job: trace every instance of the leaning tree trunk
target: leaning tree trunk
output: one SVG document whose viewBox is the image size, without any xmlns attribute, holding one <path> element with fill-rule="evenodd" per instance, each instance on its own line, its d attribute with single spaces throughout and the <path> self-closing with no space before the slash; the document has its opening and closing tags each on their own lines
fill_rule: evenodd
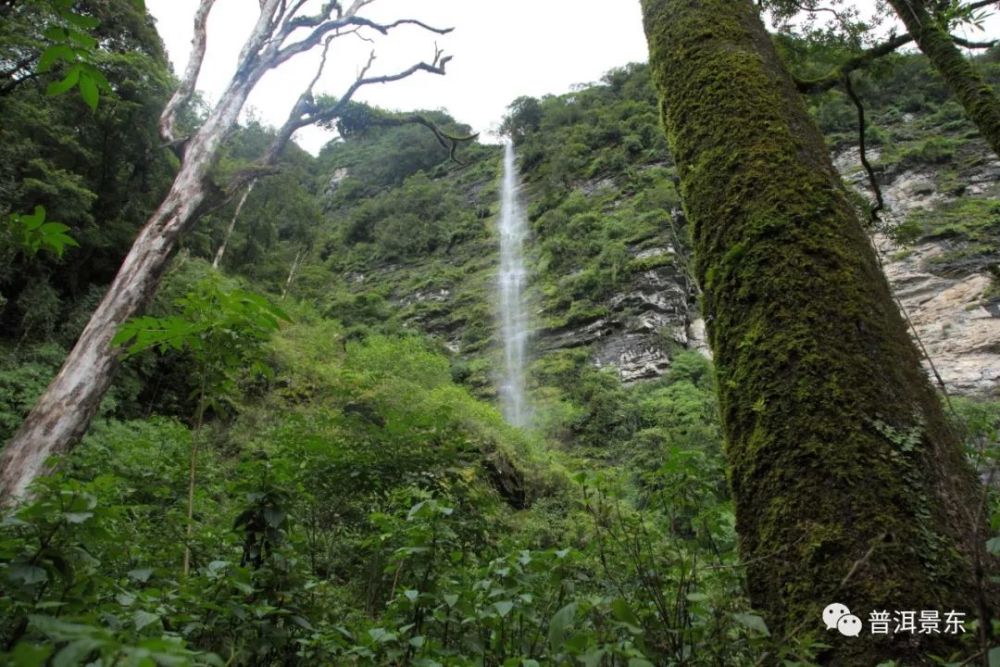
<svg viewBox="0 0 1000 667">
<path fill-rule="evenodd" d="M 962 105 L 996 155 L 1000 156 L 1000 98 L 956 45 L 945 26 L 928 11 L 924 0 L 888 0 L 921 50 L 928 58 L 933 66 Z"/>
<path fill-rule="evenodd" d="M 662 94 L 661 111 L 680 177 L 681 191 L 694 236 L 696 265 L 715 362 L 742 556 L 746 562 L 752 604 L 764 612 L 776 640 L 810 630 L 832 646 L 822 664 L 871 665 L 892 657 L 913 665 L 931 652 L 946 653 L 958 645 L 952 635 L 849 638 L 823 628 L 821 612 L 828 603 L 845 603 L 867 625 L 872 610 L 958 610 L 976 616 L 978 544 L 974 540 L 978 486 L 924 371 L 864 230 L 848 200 L 819 133 L 776 52 L 751 0 L 642 0 L 652 71 Z"/>
<path fill-rule="evenodd" d="M 260 0 L 257 20 L 239 55 L 237 70 L 215 108 L 189 141 L 175 137 L 177 114 L 193 94 L 207 46 L 207 20 L 215 0 L 201 0 L 194 16 L 193 50 L 183 78 L 160 118 L 160 134 L 168 145 L 183 152 L 181 167 L 167 196 L 139 234 L 109 290 L 93 315 L 59 372 L 0 455 L 0 505 L 23 497 L 29 484 L 41 473 L 47 457 L 69 450 L 85 432 L 113 378 L 118 356 L 111 343 L 119 326 L 138 311 L 152 297 L 179 236 L 195 222 L 197 209 L 205 201 L 207 175 L 250 92 L 265 73 L 295 57 L 322 45 L 322 57 L 312 81 L 299 97 L 286 121 L 260 161 L 261 166 L 272 165 L 297 129 L 338 118 L 351 102 L 352 96 L 363 86 L 398 81 L 421 71 L 441 75 L 451 58 L 436 48 L 432 63 L 420 62 L 393 74 L 373 76 L 367 75 L 375 57 L 374 52 L 346 92 L 329 103 L 317 104 L 312 90 L 322 76 L 332 40 L 366 28 L 384 35 L 399 25 L 416 25 L 430 33 L 447 34 L 451 29 L 437 29 L 414 19 L 400 19 L 384 25 L 357 15 L 370 1 L 354 0 L 346 8 L 337 2 L 324 2 L 317 15 L 305 13 L 310 3 Z M 438 141 L 451 140 L 453 145 L 473 138 L 450 138 L 434 128 Z"/>
<path fill-rule="evenodd" d="M 120 325 L 139 311 L 153 295 L 179 237 L 195 221 L 195 212 L 206 196 L 205 183 L 221 143 L 234 124 L 252 86 L 249 81 L 236 81 L 225 93 L 219 104 L 199 131 L 187 144 L 182 164 L 165 199 L 138 235 L 111 286 L 58 373 L 0 455 L 0 492 L 5 501 L 23 497 L 27 487 L 41 472 L 47 458 L 66 451 L 81 438 L 113 379 L 119 355 L 111 343 Z"/>
</svg>

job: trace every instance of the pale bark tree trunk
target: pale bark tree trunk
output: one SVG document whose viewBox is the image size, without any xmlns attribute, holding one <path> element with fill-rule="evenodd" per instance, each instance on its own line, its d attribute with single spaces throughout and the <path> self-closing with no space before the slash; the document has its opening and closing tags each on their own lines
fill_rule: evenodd
<svg viewBox="0 0 1000 667">
<path fill-rule="evenodd" d="M 910 34 L 961 104 L 994 152 L 1000 157 L 1000 97 L 957 46 L 946 28 L 927 8 L 925 0 L 888 0 Z"/>
<path fill-rule="evenodd" d="M 714 358 L 741 552 L 746 564 L 751 602 L 764 613 L 776 642 L 784 645 L 804 631 L 833 646 L 820 657 L 821 664 L 857 666 L 893 659 L 924 665 L 929 654 L 963 649 L 957 636 L 944 634 L 846 637 L 824 628 L 823 607 L 838 601 L 860 617 L 867 635 L 869 614 L 877 610 L 957 610 L 972 620 L 980 611 L 982 541 L 976 540 L 980 504 L 976 481 L 925 373 L 860 220 L 856 216 L 824 145 L 751 0 L 642 0 L 652 71 L 662 95 L 661 110 L 680 178 L 682 195 L 694 238 L 696 266 Z"/>
<path fill-rule="evenodd" d="M 120 325 L 139 312 L 154 294 L 180 235 L 195 222 L 197 210 L 205 202 L 207 177 L 251 90 L 265 73 L 301 53 L 323 45 L 323 59 L 314 78 L 262 159 L 264 165 L 273 163 L 296 129 L 338 117 L 361 86 L 399 80 L 419 71 L 443 75 L 449 58 L 436 49 L 432 63 L 420 62 L 403 71 L 390 75 L 367 77 L 374 58 L 374 51 L 357 79 L 330 107 L 316 104 L 311 91 L 322 74 L 331 40 L 365 29 L 385 34 L 399 25 L 413 25 L 438 34 L 450 33 L 407 18 L 383 25 L 356 14 L 373 0 L 353 0 L 345 10 L 340 3 L 327 2 L 316 15 L 301 14 L 306 2 L 287 3 L 282 0 L 259 0 L 260 15 L 239 56 L 236 73 L 211 114 L 189 141 L 175 138 L 176 113 L 191 98 L 206 49 L 208 15 L 215 0 L 202 0 L 196 13 L 192 55 L 183 80 L 166 107 L 159 126 L 164 140 L 181 154 L 181 166 L 166 197 L 139 233 L 112 284 L 56 376 L 0 455 L 0 505 L 23 498 L 30 483 L 43 472 L 48 457 L 69 451 L 82 437 L 114 377 L 119 353 L 111 343 Z"/>
<path fill-rule="evenodd" d="M 218 269 L 220 266 L 241 211 L 254 188 L 256 181 L 252 181 L 242 195 L 235 209 L 222 241 L 214 257 L 212 265 L 214 269 Z"/>
<path fill-rule="evenodd" d="M 281 295 L 281 299 L 284 300 L 293 281 L 299 265 L 302 256 L 304 252 L 304 249 L 300 249 L 297 253 L 292 264 L 283 289 Z"/>
<path fill-rule="evenodd" d="M 249 82 L 236 82 L 225 93 L 219 105 L 199 132 L 187 145 L 181 167 L 166 198 L 141 231 L 125 259 L 115 279 L 56 376 L 5 448 L 0 459 L 0 485 L 5 498 L 18 498 L 24 495 L 28 484 L 43 472 L 44 463 L 51 455 L 65 452 L 82 437 L 113 379 L 119 356 L 111 343 L 119 326 L 142 309 L 155 292 L 178 238 L 194 220 L 194 213 L 206 198 L 205 181 L 223 139 L 236 120 L 250 89 Z"/>
</svg>

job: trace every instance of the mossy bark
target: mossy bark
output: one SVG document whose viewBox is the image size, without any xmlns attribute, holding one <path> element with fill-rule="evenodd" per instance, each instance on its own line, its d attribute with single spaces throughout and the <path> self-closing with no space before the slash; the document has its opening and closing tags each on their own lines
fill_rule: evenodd
<svg viewBox="0 0 1000 667">
<path fill-rule="evenodd" d="M 964 108 L 994 152 L 1000 157 L 1000 98 L 956 45 L 943 23 L 928 11 L 924 0 L 888 0 L 914 40 Z"/>
<path fill-rule="evenodd" d="M 823 662 L 838 665 L 874 664 L 893 657 L 917 665 L 931 652 L 947 654 L 958 646 L 953 636 L 897 634 L 875 637 L 867 631 L 872 610 L 957 610 L 975 618 L 977 583 L 973 565 L 976 540 L 971 540 L 978 486 L 926 376 L 862 225 L 850 204 L 820 135 L 776 52 L 751 0 L 642 0 L 652 70 L 662 94 L 661 112 L 680 176 L 682 196 L 693 229 L 697 274 L 704 291 L 704 308 L 715 359 L 738 529 L 753 604 L 763 611 L 776 639 L 809 632 L 832 646 Z M 863 636 L 853 639 L 824 629 L 822 608 L 835 601 L 847 605 L 865 623 Z"/>
</svg>

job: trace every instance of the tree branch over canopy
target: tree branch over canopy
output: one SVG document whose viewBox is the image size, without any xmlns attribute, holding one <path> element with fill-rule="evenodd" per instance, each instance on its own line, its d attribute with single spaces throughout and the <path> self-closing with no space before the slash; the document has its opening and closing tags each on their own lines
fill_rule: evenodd
<svg viewBox="0 0 1000 667">
<path fill-rule="evenodd" d="M 845 76 L 856 70 L 868 67 L 872 62 L 893 52 L 905 45 L 915 41 L 912 28 L 914 24 L 922 25 L 921 21 L 897 12 L 909 31 L 898 35 L 894 34 L 884 41 L 859 52 L 852 56 L 837 68 L 820 78 L 808 80 L 795 79 L 796 86 L 801 93 L 812 94 L 827 91 L 841 84 Z M 759 3 L 764 7 L 776 12 L 780 17 L 789 18 L 796 10 L 812 14 L 827 12 L 832 14 L 845 33 L 850 34 L 848 17 L 834 9 L 820 5 L 817 0 L 808 0 L 801 2 L 794 0 L 769 0 Z M 970 40 L 948 33 L 946 29 L 941 32 L 954 44 L 967 49 L 987 49 L 995 46 L 999 40 L 977 41 Z M 990 6 L 1000 7 L 1000 0 L 980 0 L 958 7 L 963 15 L 969 15 L 977 10 Z M 913 13 L 915 6 L 907 2 L 906 7 Z"/>
<path fill-rule="evenodd" d="M 858 69 L 863 69 L 877 59 L 892 53 L 902 46 L 914 41 L 910 35 L 905 33 L 899 36 L 894 35 L 884 42 L 865 50 L 849 59 L 832 72 L 818 79 L 805 81 L 796 79 L 795 83 L 800 92 L 810 94 L 822 92 L 833 88 L 842 83 L 845 76 Z"/>
</svg>

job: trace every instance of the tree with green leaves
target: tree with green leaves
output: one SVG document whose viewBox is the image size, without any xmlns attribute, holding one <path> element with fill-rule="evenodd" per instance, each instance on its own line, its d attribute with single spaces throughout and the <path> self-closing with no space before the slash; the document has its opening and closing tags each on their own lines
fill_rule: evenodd
<svg viewBox="0 0 1000 667">
<path fill-rule="evenodd" d="M 949 25 L 956 17 L 966 15 L 976 7 L 1000 4 L 996 2 L 979 2 L 970 4 L 929 2 L 925 0 L 888 0 L 890 4 L 916 43 L 944 80 L 995 153 L 1000 157 L 1000 97 L 961 51 L 954 37 L 950 34 Z"/>
<path fill-rule="evenodd" d="M 254 26 L 241 51 L 236 71 L 217 104 L 191 136 L 181 136 L 177 116 L 191 99 L 207 48 L 207 20 L 215 0 L 201 0 L 195 14 L 193 47 L 187 68 L 159 120 L 161 140 L 176 151 L 181 163 L 169 190 L 135 240 L 104 299 L 100 303 L 60 371 L 0 456 L 0 492 L 5 501 L 23 496 L 30 482 L 43 472 L 45 461 L 52 455 L 70 450 L 84 433 L 114 375 L 119 356 L 112 343 L 118 327 L 141 310 L 154 293 L 180 236 L 191 228 L 205 208 L 215 204 L 208 186 L 209 174 L 248 97 L 264 75 L 303 53 L 318 50 L 323 54 L 315 75 L 255 168 L 236 175 L 226 189 L 231 196 L 259 174 L 268 171 L 296 130 L 309 125 L 336 120 L 348 107 L 354 94 L 364 86 L 401 80 L 419 72 L 443 75 L 449 58 L 436 48 L 432 59 L 391 74 L 375 75 L 370 72 L 375 60 L 374 50 L 359 74 L 339 98 L 318 98 L 312 93 L 326 66 L 329 49 L 334 40 L 360 32 L 386 35 L 400 26 L 414 26 L 434 34 L 449 33 L 412 18 L 379 23 L 361 13 L 371 0 L 354 0 L 350 3 L 326 2 L 312 14 L 309 3 L 262 0 Z"/>
<path fill-rule="evenodd" d="M 45 55 L 61 45 L 48 39 L 44 33 L 68 34 L 74 23 L 51 8 L 50 3 L 41 0 L 20 4 L 8 11 L 0 23 L 0 62 L 12 64 L 0 73 L 0 197 L 0 292 L 13 303 L 28 289 L 45 289 L 57 295 L 63 315 L 96 286 L 109 284 L 136 233 L 169 184 L 172 170 L 169 157 L 160 149 L 156 123 L 172 84 L 165 54 L 150 17 L 131 0 L 80 0 L 68 16 L 93 28 L 72 28 L 73 39 L 97 45 L 92 49 L 77 48 L 74 57 L 96 71 L 113 92 L 101 92 L 96 108 L 76 90 L 50 94 L 78 63 Z M 2 313 L 2 328 L 11 335 L 23 334 L 24 328 L 14 308 Z M 28 238 L 24 224 L 36 219 L 40 211 L 45 219 Z M 52 240 L 74 251 L 59 253 L 59 247 L 40 241 L 58 229 Z M 80 331 L 64 332 L 69 340 Z M 50 63 L 42 72 L 41 62 Z"/>
<path fill-rule="evenodd" d="M 221 410 L 223 402 L 237 394 L 237 379 L 240 373 L 248 371 L 252 374 L 269 375 L 270 369 L 265 362 L 263 344 L 278 328 L 280 320 L 289 321 L 288 316 L 259 295 L 222 285 L 218 274 L 213 274 L 197 284 L 193 290 L 178 300 L 179 314 L 171 317 L 139 317 L 123 324 L 113 340 L 114 345 L 127 343 L 127 355 L 134 355 L 150 349 L 162 350 L 187 350 L 193 357 L 197 367 L 195 413 L 189 464 L 186 535 L 189 541 L 193 532 L 195 493 L 198 453 L 205 414 L 208 409 Z M 191 553 L 189 544 L 185 548 L 182 572 L 186 577 L 190 571 Z"/>
<path fill-rule="evenodd" d="M 992 598 L 985 580 L 980 493 L 958 438 L 925 374 L 865 230 L 830 159 L 823 141 L 751 0 L 643 0 L 643 12 L 653 74 L 661 93 L 661 112 L 679 174 L 681 194 L 692 229 L 697 272 L 715 361 L 732 491 L 752 603 L 763 612 L 777 642 L 824 631 L 820 613 L 831 602 L 843 603 L 867 623 L 871 610 L 925 609 L 960 612 L 988 627 Z M 827 631 L 823 665 L 868 665 L 891 659 L 923 665 L 931 656 L 961 654 L 962 646 L 953 634 L 850 638 Z"/>
<path fill-rule="evenodd" d="M 965 39 L 954 34 L 955 29 L 965 24 L 981 28 L 987 16 L 987 9 L 1000 7 L 998 0 L 988 0 L 936 2 L 925 0 L 888 0 L 888 4 L 906 29 L 903 33 L 892 32 L 889 37 L 866 48 L 862 48 L 875 26 L 861 18 L 857 7 L 829 6 L 819 0 L 762 0 L 760 5 L 771 12 L 774 18 L 783 23 L 804 13 L 809 17 L 807 25 L 818 41 L 847 46 L 849 55 L 833 72 L 813 80 L 796 81 L 801 92 L 814 93 L 843 85 L 852 71 L 868 67 L 878 60 L 911 43 L 915 43 L 925 55 L 995 153 L 1000 156 L 1000 97 L 972 61 L 960 49 L 986 49 L 998 45 L 996 40 L 981 42 Z M 833 23 L 824 30 L 815 28 L 815 20 L 819 14 L 833 17 Z M 882 17 L 875 18 L 876 25 Z"/>
</svg>

